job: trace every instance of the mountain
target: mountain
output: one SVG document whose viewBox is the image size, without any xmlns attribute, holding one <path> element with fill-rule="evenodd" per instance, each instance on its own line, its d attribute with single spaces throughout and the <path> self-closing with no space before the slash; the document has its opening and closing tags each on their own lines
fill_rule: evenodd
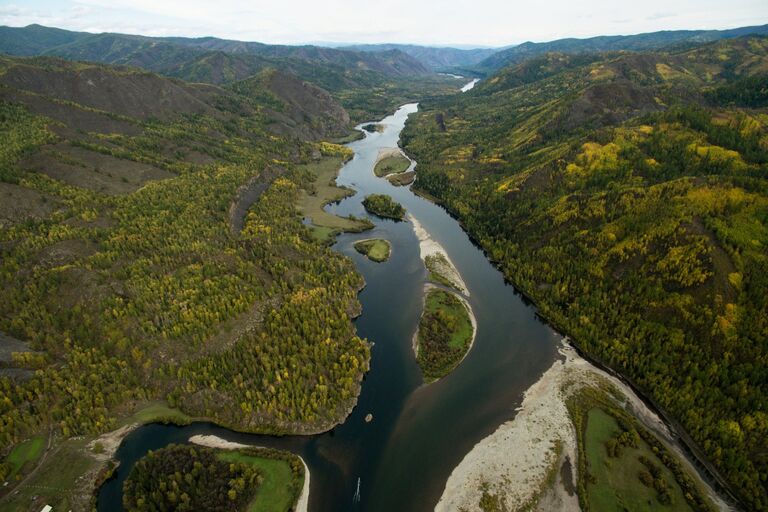
<svg viewBox="0 0 768 512">
<path fill-rule="evenodd" d="M 459 68 L 470 68 L 497 52 L 498 49 L 481 48 L 477 49 L 461 49 L 446 47 L 433 47 L 416 45 L 396 44 L 360 44 L 341 47 L 345 49 L 363 52 L 382 52 L 396 50 L 407 54 L 419 61 L 433 71 L 449 71 Z"/>
<path fill-rule="evenodd" d="M 76 32 L 35 24 L 24 27 L 16 27 L 0 26 L 0 51 L 11 55 L 30 56 L 39 54 L 50 48 L 71 43 L 88 36 L 88 33 Z"/>
<path fill-rule="evenodd" d="M 625 36 L 601 36 L 583 39 L 568 38 L 542 43 L 526 42 L 508 49 L 496 52 L 477 64 L 476 68 L 480 71 L 491 73 L 509 65 L 518 63 L 528 58 L 552 52 L 571 53 L 605 52 L 610 51 L 646 51 L 655 50 L 673 45 L 694 45 L 723 39 L 727 39 L 750 35 L 768 35 L 768 25 L 762 25 L 725 30 L 693 30 L 663 31 Z"/>
<path fill-rule="evenodd" d="M 113 33 L 89 34 L 31 25 L 23 28 L 0 27 L 0 52 L 19 55 L 49 55 L 74 60 L 136 67 L 187 81 L 223 85 L 241 81 L 268 69 L 280 70 L 325 89 L 348 110 L 353 121 L 357 122 L 383 115 L 399 104 L 413 100 L 423 94 L 442 94 L 456 91 L 458 79 L 434 74 L 414 58 L 398 50 L 378 52 L 360 52 L 308 46 L 269 45 L 212 38 L 157 38 Z"/>
<path fill-rule="evenodd" d="M 62 491 L 45 494 L 45 502 L 62 509 L 85 510 L 93 508 L 93 492 L 107 469 L 105 459 L 71 438 L 83 435 L 96 438 L 139 410 L 160 422 L 180 411 L 241 429 L 273 433 L 325 431 L 345 417 L 355 402 L 370 356 L 368 343 L 356 336 L 351 317 L 360 309 L 356 294 L 363 285 L 351 262 L 312 235 L 296 209 L 300 198 L 317 194 L 319 175 L 340 167 L 349 150 L 318 139 L 347 134 L 349 115 L 327 92 L 286 72 L 268 69 L 230 87 L 180 81 L 135 68 L 63 60 L 55 57 L 1 57 L 0 62 L 0 335 L 4 346 L 0 375 L 3 390 L 0 405 L 0 477 L 22 493 L 4 494 L 4 510 L 28 509 L 30 500 L 21 486 L 33 467 L 20 467 L 9 454 L 28 440 L 50 438 L 52 449 L 40 463 L 62 478 Z M 273 386 L 274 368 L 291 368 L 281 373 L 278 388 Z M 318 378 L 329 386 L 321 395 L 316 394 Z"/>
<path fill-rule="evenodd" d="M 768 364 L 768 81 L 768 37 L 728 39 L 671 52 L 547 53 L 504 68 L 462 95 L 422 102 L 420 112 L 410 117 L 402 136 L 403 147 L 419 162 L 416 188 L 438 200 L 457 217 L 516 287 L 536 302 L 539 312 L 592 358 L 620 372 L 677 424 L 747 510 L 768 511 L 768 487 L 763 476 L 768 473 Z"/>
<path fill-rule="evenodd" d="M 389 77 L 410 76 L 427 74 L 428 70 L 419 62 L 403 52 L 396 50 L 372 53 L 308 46 L 269 45 L 261 43 L 236 41 L 213 38 L 154 37 L 109 33 L 94 34 L 69 31 L 37 25 L 31 25 L 23 28 L 0 27 L 0 52 L 12 55 L 32 55 L 47 54 L 74 60 L 84 60 L 112 64 L 134 65 L 145 68 L 170 69 L 182 62 L 195 58 L 207 58 L 218 53 L 231 54 L 235 59 L 250 56 L 277 59 L 293 59 L 340 66 L 347 70 L 365 70 L 377 72 Z M 267 60 L 244 59 L 252 67 Z"/>
<path fill-rule="evenodd" d="M 222 88 L 205 84 L 191 84 L 128 68 L 83 64 L 45 57 L 26 59 L 7 58 L 2 58 L 3 73 L 0 79 L 3 88 L 0 98 L 23 104 L 33 112 L 55 118 L 72 130 L 90 130 L 89 124 L 76 124 L 83 117 L 82 108 L 140 120 L 157 119 L 167 120 L 183 115 L 202 115 L 221 117 L 221 104 L 236 105 L 235 112 L 260 111 L 273 119 L 273 126 L 283 135 L 312 139 L 346 135 L 350 116 L 325 91 L 302 81 L 291 75 L 267 70 L 258 78 L 261 89 L 257 92 Z M 286 119 L 277 112 L 290 111 L 290 118 L 301 118 L 300 132 L 292 132 L 289 126 L 279 124 Z M 269 94 L 271 101 L 258 103 L 264 94 Z M 276 80 L 274 76 L 279 76 L 279 85 Z M 69 108 L 70 103 L 78 106 Z"/>
</svg>

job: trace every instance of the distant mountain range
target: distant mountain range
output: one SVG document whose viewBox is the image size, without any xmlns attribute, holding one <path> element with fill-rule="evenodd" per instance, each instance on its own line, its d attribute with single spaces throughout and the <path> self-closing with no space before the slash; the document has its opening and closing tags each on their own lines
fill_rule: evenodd
<svg viewBox="0 0 768 512">
<path fill-rule="evenodd" d="M 221 39 L 213 37 L 192 38 L 178 37 L 152 37 L 114 33 L 103 33 L 97 34 L 71 31 L 37 25 L 31 25 L 24 27 L 0 27 L 0 52 L 18 56 L 51 55 L 72 59 L 88 60 L 112 64 L 129 64 L 133 61 L 141 61 L 147 54 L 168 56 L 174 56 L 179 60 L 195 54 L 201 58 L 210 57 L 212 51 L 242 56 L 246 55 L 270 59 L 274 58 L 308 60 L 319 63 L 332 64 L 380 72 L 387 75 L 418 74 L 428 73 L 428 69 L 420 62 L 406 54 L 395 49 L 385 52 L 372 53 L 313 46 L 297 46 L 277 45 Z M 167 61 L 163 60 L 155 66 L 167 66 Z M 146 68 L 149 62 L 142 62 L 141 66 Z"/>
<path fill-rule="evenodd" d="M 303 78 L 317 78 L 319 65 L 325 66 L 324 74 L 345 75 L 350 82 L 358 81 L 366 73 L 378 74 L 385 77 L 418 76 L 429 74 L 430 69 L 406 53 L 396 50 L 375 53 L 308 46 L 286 46 L 228 40 L 210 37 L 198 38 L 169 37 L 163 38 L 111 33 L 94 34 L 83 32 L 76 32 L 36 25 L 24 27 L 0 27 L 0 52 L 21 56 L 45 55 L 110 64 L 134 66 L 187 80 L 219 84 L 246 78 L 270 66 L 290 71 Z M 343 81 L 343 77 L 337 75 L 336 80 Z"/>
<path fill-rule="evenodd" d="M 50 56 L 73 60 L 134 67 L 190 82 L 224 85 L 231 85 L 270 70 L 278 70 L 326 90 L 348 110 L 354 121 L 377 117 L 389 111 L 399 103 L 416 99 L 414 92 L 444 87 L 447 93 L 457 89 L 456 80 L 439 76 L 417 59 L 397 49 L 375 52 L 367 52 L 310 46 L 273 45 L 213 38 L 153 37 L 112 33 L 91 34 L 35 25 L 24 27 L 0 27 L 0 52 L 15 56 Z"/>
<path fill-rule="evenodd" d="M 542 43 L 527 42 L 492 54 L 477 64 L 477 70 L 486 73 L 492 72 L 512 64 L 517 64 L 528 58 L 551 52 L 570 53 L 583 53 L 617 51 L 643 51 L 656 50 L 674 45 L 681 49 L 686 45 L 693 45 L 749 35 L 768 35 L 768 25 L 763 25 L 723 30 L 694 30 L 662 31 L 626 36 L 601 36 L 583 39 L 568 38 Z"/>
<path fill-rule="evenodd" d="M 69 59 L 135 66 L 185 80 L 221 84 L 244 79 L 268 67 L 275 67 L 295 74 L 331 91 L 344 87 L 364 86 L 385 78 L 397 78 L 429 75 L 436 72 L 450 72 L 468 75 L 485 75 L 528 58 L 554 52 L 569 54 L 617 51 L 650 51 L 669 47 L 679 49 L 698 44 L 748 35 L 768 35 L 768 25 L 745 27 L 726 30 L 694 30 L 662 31 L 626 36 L 601 36 L 583 39 L 569 38 L 540 43 L 529 42 L 509 47 L 465 49 L 402 44 L 357 44 L 332 48 L 316 45 L 289 46 L 223 39 L 212 37 L 191 38 L 181 37 L 151 37 L 111 33 L 95 34 L 34 25 L 23 27 L 0 27 L 0 52 L 18 56 L 51 55 Z"/>
<path fill-rule="evenodd" d="M 450 71 L 456 68 L 465 68 L 474 66 L 500 50 L 498 48 L 460 49 L 448 47 L 432 47 L 415 45 L 395 44 L 360 44 L 340 47 L 344 49 L 365 52 L 400 51 L 407 54 L 416 59 L 433 71 Z"/>
</svg>

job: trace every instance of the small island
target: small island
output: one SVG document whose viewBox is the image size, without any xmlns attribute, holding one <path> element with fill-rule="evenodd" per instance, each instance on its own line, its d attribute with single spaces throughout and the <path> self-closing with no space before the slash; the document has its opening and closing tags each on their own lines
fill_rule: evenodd
<svg viewBox="0 0 768 512">
<path fill-rule="evenodd" d="M 387 176 L 387 180 L 394 186 L 405 186 L 409 185 L 415 181 L 416 174 L 415 171 L 409 171 Z"/>
<path fill-rule="evenodd" d="M 384 126 L 378 123 L 370 123 L 368 124 L 364 125 L 363 124 L 362 129 L 370 133 L 377 132 L 383 132 Z"/>
<path fill-rule="evenodd" d="M 124 485 L 123 505 L 128 511 L 149 510 L 223 510 L 237 511 L 258 510 L 293 510 L 301 493 L 305 477 L 304 464 L 296 455 L 276 450 L 259 448 L 219 449 L 204 446 L 172 444 L 164 448 L 150 452 L 136 463 Z"/>
<path fill-rule="evenodd" d="M 383 218 L 388 218 L 396 220 L 401 220 L 404 218 L 406 211 L 404 207 L 395 201 L 390 196 L 383 194 L 373 194 L 366 197 L 362 202 L 363 205 L 368 212 Z"/>
<path fill-rule="evenodd" d="M 415 340 L 417 357 L 417 361 L 427 382 L 436 380 L 448 374 L 459 364 L 471 347 L 474 338 L 475 330 L 469 309 L 465 304 L 456 294 L 436 288 L 430 287 L 425 298 L 424 311 L 420 320 Z"/>
<path fill-rule="evenodd" d="M 371 260 L 377 262 L 383 262 L 388 260 L 391 254 L 391 245 L 389 241 L 382 239 L 367 239 L 354 242 L 354 247 L 359 253 L 363 254 Z"/>
<path fill-rule="evenodd" d="M 435 252 L 425 256 L 424 261 L 426 267 L 428 271 L 429 280 L 433 282 L 447 287 L 462 293 L 467 293 L 466 288 L 456 270 L 443 252 Z"/>
<path fill-rule="evenodd" d="M 393 174 L 399 174 L 404 172 L 411 166 L 411 161 L 396 149 L 389 151 L 383 151 L 380 155 L 374 167 L 374 174 L 378 177 L 382 177 Z"/>
</svg>

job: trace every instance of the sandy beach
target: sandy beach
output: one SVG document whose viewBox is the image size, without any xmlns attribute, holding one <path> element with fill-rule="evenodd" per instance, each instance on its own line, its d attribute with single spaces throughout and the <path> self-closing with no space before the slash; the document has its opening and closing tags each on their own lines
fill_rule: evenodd
<svg viewBox="0 0 768 512">
<path fill-rule="evenodd" d="M 503 424 L 492 434 L 476 444 L 450 475 L 435 511 L 465 510 L 478 512 L 484 486 L 489 493 L 501 498 L 509 510 L 517 510 L 533 504 L 540 497 L 535 510 L 579 511 L 577 496 L 568 494 L 559 471 L 554 486 L 543 490 L 545 480 L 553 468 L 559 469 L 566 457 L 570 460 L 573 480 L 568 487 L 576 488 L 577 439 L 575 431 L 566 407 L 566 400 L 582 387 L 608 383 L 622 393 L 626 406 L 639 421 L 668 441 L 672 437 L 661 419 L 627 386 L 618 379 L 597 368 L 581 357 L 564 339 L 559 350 L 564 359 L 555 362 L 527 392 L 515 418 Z M 712 489 L 693 473 L 718 505 L 723 505 Z M 673 449 L 681 460 L 688 462 L 678 451 Z M 558 445 L 561 453 L 555 452 Z"/>
<path fill-rule="evenodd" d="M 100 436 L 89 443 L 88 446 L 91 451 L 91 455 L 98 460 L 105 461 L 113 458 L 117 450 L 125 437 L 134 430 L 139 427 L 139 423 L 133 423 L 121 427 L 113 431 L 105 433 Z M 101 450 L 93 451 L 97 444 L 101 446 Z"/>
<path fill-rule="evenodd" d="M 454 470 L 448 480 L 442 496 L 435 510 L 448 511 L 461 509 L 480 510 L 479 505 L 484 485 L 489 493 L 499 496 L 510 510 L 517 510 L 534 501 L 551 468 L 558 463 L 560 457 L 555 450 L 557 445 L 575 461 L 576 437 L 564 401 L 570 393 L 590 380 L 594 381 L 595 375 L 573 364 L 574 351 L 562 350 L 567 360 L 555 362 L 533 386 L 526 391 L 523 402 L 516 417 L 512 420 L 503 424 L 492 434 L 478 443 Z"/>
<path fill-rule="evenodd" d="M 228 441 L 214 435 L 193 435 L 189 440 L 191 443 L 212 448 L 223 449 L 239 449 L 252 447 L 255 448 L 256 446 L 244 444 Z M 310 485 L 310 471 L 304 460 L 299 455 L 299 458 L 304 466 L 305 470 L 305 476 L 302 491 L 297 501 L 296 508 L 296 512 L 307 512 L 308 508 Z"/>
<path fill-rule="evenodd" d="M 375 160 L 374 166 L 387 157 L 400 155 L 405 156 L 400 148 L 384 148 L 379 150 L 376 161 Z"/>
<path fill-rule="evenodd" d="M 450 281 L 455 284 L 457 289 L 468 298 L 470 293 L 460 274 L 451 260 L 443 247 L 436 241 L 432 237 L 423 227 L 416 218 L 408 213 L 407 218 L 413 226 L 414 231 L 419 241 L 421 260 L 425 261 L 427 257 L 432 254 L 441 254 L 448 263 L 448 268 L 444 269 L 445 277 Z"/>
</svg>

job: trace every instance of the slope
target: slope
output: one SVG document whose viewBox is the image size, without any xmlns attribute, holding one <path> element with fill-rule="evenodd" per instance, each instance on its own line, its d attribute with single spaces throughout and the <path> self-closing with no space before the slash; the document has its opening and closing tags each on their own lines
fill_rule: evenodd
<svg viewBox="0 0 768 512">
<path fill-rule="evenodd" d="M 392 50 L 399 50 L 413 57 L 433 71 L 450 71 L 455 69 L 470 68 L 497 52 L 499 49 L 486 48 L 462 49 L 447 47 L 436 47 L 401 44 L 361 44 L 341 47 L 345 49 L 363 52 L 382 52 Z"/>
<path fill-rule="evenodd" d="M 190 84 L 135 70 L 51 58 L 0 58 L 0 194 L 3 206 L 0 210 L 0 331 L 24 343 L 2 366 L 21 371 L 0 375 L 0 478 L 5 479 L 11 467 L 7 458 L 16 444 L 35 435 L 49 438 L 42 474 L 58 479 L 32 491 L 57 508 L 87 510 L 97 472 L 87 469 L 103 458 L 89 442 L 97 435 L 120 426 L 123 419 L 148 405 L 165 401 L 167 414 L 185 417 L 167 406 L 241 430 L 302 433 L 326 430 L 345 417 L 355 401 L 369 358 L 368 344 L 356 336 L 351 317 L 360 309 L 355 296 L 362 283 L 351 262 L 315 240 L 295 209 L 301 190 L 311 188 L 314 178 L 301 164 L 347 155 L 343 147 L 312 141 L 348 124 L 347 113 L 324 92 L 281 73 L 263 76 L 264 85 L 285 92 L 283 97 L 241 93 L 211 85 Z M 242 230 L 230 230 L 236 203 L 247 211 Z M 12 499 L 15 480 L 1 491 Z M 84 441 L 67 441 L 74 436 L 90 436 Z M 246 195 L 253 204 L 239 205 Z"/>
<path fill-rule="evenodd" d="M 463 96 L 425 103 L 422 111 L 410 120 L 404 133 L 404 147 L 419 161 L 418 190 L 431 195 L 456 214 L 516 286 L 536 301 L 543 316 L 570 335 L 585 352 L 622 373 L 680 424 L 749 510 L 768 510 L 768 457 L 767 372 L 768 352 L 768 255 L 768 120 L 763 90 L 768 70 L 768 39 L 753 38 L 724 41 L 671 54 L 547 55 L 506 68 Z"/>
<path fill-rule="evenodd" d="M 294 75 L 326 90 L 349 111 L 353 120 L 357 122 L 381 115 L 403 102 L 416 99 L 419 94 L 443 94 L 455 91 L 460 81 L 454 78 L 435 75 L 415 59 L 397 50 L 376 53 L 348 51 L 310 46 L 284 46 L 206 38 L 158 38 L 112 33 L 90 34 L 37 26 L 20 28 L 4 28 L 0 35 L 0 51 L 11 54 L 34 55 L 51 55 L 73 60 L 135 67 L 187 81 L 223 85 L 246 79 L 267 69 L 277 69 Z"/>
<path fill-rule="evenodd" d="M 761 26 L 743 27 L 726 30 L 690 30 L 664 31 L 624 36 L 601 36 L 583 39 L 568 38 L 542 43 L 526 42 L 508 49 L 500 51 L 488 57 L 476 66 L 480 70 L 489 73 L 496 71 L 506 66 L 519 63 L 528 58 L 551 52 L 574 53 L 618 51 L 651 51 L 674 45 L 694 45 L 724 39 L 736 38 L 748 35 L 768 35 L 768 25 Z"/>
</svg>

